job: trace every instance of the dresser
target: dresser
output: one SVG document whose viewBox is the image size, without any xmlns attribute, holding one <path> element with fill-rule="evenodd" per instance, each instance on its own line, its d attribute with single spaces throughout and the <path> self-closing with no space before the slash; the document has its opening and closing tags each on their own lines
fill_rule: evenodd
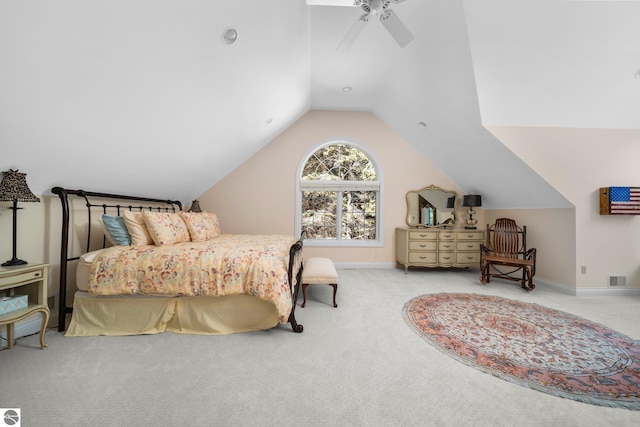
<svg viewBox="0 0 640 427">
<path fill-rule="evenodd" d="M 405 267 L 406 272 L 409 266 L 424 267 L 479 267 L 480 255 L 480 245 L 484 239 L 484 231 L 476 230 L 454 229 L 418 228 L 396 228 L 396 261 Z"/>
</svg>

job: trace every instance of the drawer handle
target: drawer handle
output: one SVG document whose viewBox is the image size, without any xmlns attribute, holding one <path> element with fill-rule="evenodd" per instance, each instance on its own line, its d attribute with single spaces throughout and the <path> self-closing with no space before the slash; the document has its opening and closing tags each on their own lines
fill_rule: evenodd
<svg viewBox="0 0 640 427">
<path fill-rule="evenodd" d="M 443 234 L 443 237 L 448 238 L 452 236 L 449 234 Z"/>
<path fill-rule="evenodd" d="M 475 257 L 468 256 L 467 259 L 469 260 L 473 260 L 474 258 Z"/>
<path fill-rule="evenodd" d="M 420 234 L 420 237 L 425 237 L 428 235 L 424 234 Z"/>
<path fill-rule="evenodd" d="M 475 236 L 471 235 L 467 235 L 468 238 L 472 238 Z"/>
<path fill-rule="evenodd" d="M 40 276 L 40 274 L 41 273 L 37 272 L 35 274 L 36 277 Z"/>
<path fill-rule="evenodd" d="M 418 245 L 422 248 L 425 248 L 427 246 L 424 244 Z"/>
<path fill-rule="evenodd" d="M 426 257 L 425 256 L 421 256 L 418 258 L 422 259 L 426 259 Z"/>
<path fill-rule="evenodd" d="M 473 248 L 474 246 L 470 244 L 469 245 L 468 243 L 467 248 Z"/>
<path fill-rule="evenodd" d="M 442 258 L 444 258 L 444 259 L 448 260 L 451 258 L 447 256 L 446 256 Z"/>
<path fill-rule="evenodd" d="M 443 245 L 443 247 L 448 248 L 452 247 L 449 245 Z"/>
</svg>

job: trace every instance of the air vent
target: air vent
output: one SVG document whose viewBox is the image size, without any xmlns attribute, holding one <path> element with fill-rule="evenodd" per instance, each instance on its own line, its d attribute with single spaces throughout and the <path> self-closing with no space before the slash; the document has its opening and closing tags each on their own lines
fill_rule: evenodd
<svg viewBox="0 0 640 427">
<path fill-rule="evenodd" d="M 626 276 L 609 276 L 609 286 L 612 287 L 622 287 L 626 286 Z"/>
</svg>

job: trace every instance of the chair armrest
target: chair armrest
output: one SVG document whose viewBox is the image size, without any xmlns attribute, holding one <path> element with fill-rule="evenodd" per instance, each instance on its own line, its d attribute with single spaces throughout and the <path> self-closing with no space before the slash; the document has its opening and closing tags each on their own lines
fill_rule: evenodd
<svg viewBox="0 0 640 427">
<path fill-rule="evenodd" d="M 494 252 L 493 248 L 489 247 L 482 243 L 480 243 L 480 247 L 481 253 L 489 254 Z"/>
<path fill-rule="evenodd" d="M 524 252 L 523 255 L 524 259 L 529 260 L 535 260 L 537 251 L 536 248 L 531 248 Z"/>
</svg>

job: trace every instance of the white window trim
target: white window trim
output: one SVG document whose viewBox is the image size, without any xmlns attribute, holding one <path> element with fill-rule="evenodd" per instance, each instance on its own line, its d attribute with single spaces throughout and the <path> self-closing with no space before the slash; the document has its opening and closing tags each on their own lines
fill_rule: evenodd
<svg viewBox="0 0 640 427">
<path fill-rule="evenodd" d="M 358 182 L 363 184 L 362 191 L 375 190 L 379 192 L 376 202 L 376 240 L 337 240 L 315 239 L 305 238 L 304 244 L 308 246 L 323 247 L 380 247 L 384 246 L 383 226 L 384 218 L 383 214 L 384 186 L 383 172 L 377 159 L 371 150 L 364 144 L 352 138 L 337 137 L 324 140 L 316 144 L 304 155 L 299 163 L 296 173 L 295 224 L 296 237 L 300 235 L 302 231 L 301 223 L 302 193 L 303 188 L 316 190 L 339 191 L 345 188 L 352 188 L 353 180 L 350 186 L 341 181 L 310 181 L 301 186 L 301 178 L 304 167 L 311 156 L 317 151 L 329 145 L 340 144 L 349 145 L 361 151 L 368 157 L 376 171 L 377 181 Z"/>
</svg>

